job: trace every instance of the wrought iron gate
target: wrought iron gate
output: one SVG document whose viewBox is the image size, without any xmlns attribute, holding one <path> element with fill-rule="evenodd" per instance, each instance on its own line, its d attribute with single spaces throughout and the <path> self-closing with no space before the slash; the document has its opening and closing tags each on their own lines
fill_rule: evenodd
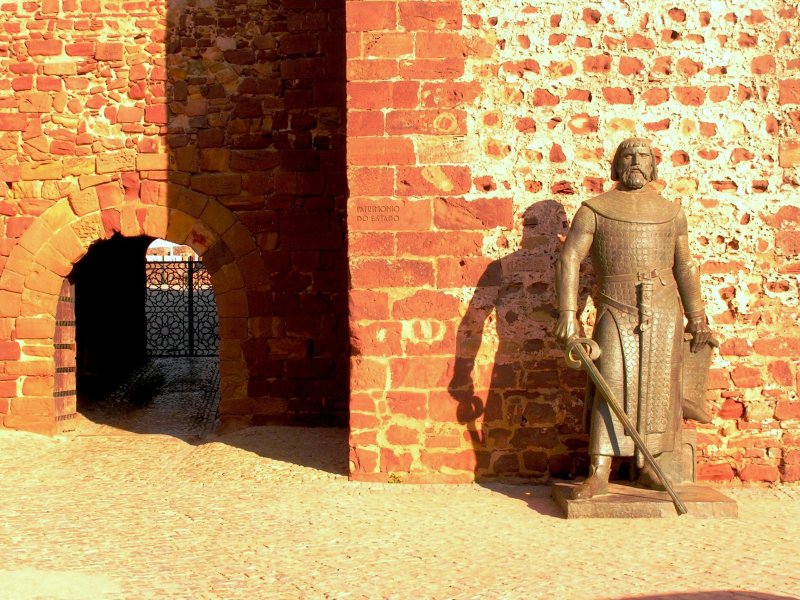
<svg viewBox="0 0 800 600">
<path fill-rule="evenodd" d="M 191 260 L 185 261 L 148 261 L 146 265 L 146 286 L 145 311 L 147 326 L 147 352 L 149 356 L 216 356 L 218 352 L 218 321 L 214 294 L 209 273 L 202 262 Z"/>
</svg>

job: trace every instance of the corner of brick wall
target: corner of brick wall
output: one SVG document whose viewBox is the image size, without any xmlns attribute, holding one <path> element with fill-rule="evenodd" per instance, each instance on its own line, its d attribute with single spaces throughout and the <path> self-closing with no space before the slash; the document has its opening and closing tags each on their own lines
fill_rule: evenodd
<svg viewBox="0 0 800 600">
<path fill-rule="evenodd" d="M 665 197 L 682 203 L 690 217 L 691 249 L 700 266 L 704 296 L 712 326 L 723 342 L 711 373 L 708 397 L 715 416 L 713 424 L 698 427 L 700 479 L 729 482 L 790 482 L 800 479 L 800 439 L 798 282 L 800 271 L 800 178 L 800 62 L 795 56 L 797 8 L 771 1 L 752 8 L 707 2 L 669 6 L 649 1 L 621 10 L 595 2 L 572 8 L 559 3 L 391 2 L 374 0 L 347 2 L 348 151 L 351 362 L 351 477 L 398 481 L 467 481 L 478 475 L 541 479 L 585 470 L 586 436 L 581 427 L 583 375 L 567 371 L 549 334 L 554 323 L 553 264 L 569 222 L 581 202 L 609 188 L 609 163 L 618 142 L 632 134 L 650 138 L 659 152 L 660 186 Z M 591 305 L 583 316 L 591 329 Z M 581 294 L 587 299 L 589 276 Z"/>
</svg>

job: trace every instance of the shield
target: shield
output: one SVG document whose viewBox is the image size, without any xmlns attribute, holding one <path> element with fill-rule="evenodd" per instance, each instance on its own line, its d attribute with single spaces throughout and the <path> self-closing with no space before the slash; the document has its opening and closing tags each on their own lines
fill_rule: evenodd
<svg viewBox="0 0 800 600">
<path fill-rule="evenodd" d="M 703 423 L 711 423 L 712 418 L 707 405 L 706 396 L 708 377 L 713 356 L 714 348 L 719 347 L 719 342 L 713 337 L 696 352 L 691 352 L 690 348 L 691 342 L 691 337 L 688 333 L 684 341 L 683 348 L 683 366 L 682 407 L 683 417 Z"/>
</svg>

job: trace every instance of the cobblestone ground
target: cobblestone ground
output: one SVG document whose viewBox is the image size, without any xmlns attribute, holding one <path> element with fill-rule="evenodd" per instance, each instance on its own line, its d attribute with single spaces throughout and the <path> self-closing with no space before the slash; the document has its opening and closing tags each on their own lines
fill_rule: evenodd
<svg viewBox="0 0 800 600">
<path fill-rule="evenodd" d="M 218 391 L 219 384 L 218 361 L 217 357 L 167 358 L 161 357 L 150 360 L 137 370 L 125 384 L 100 402 L 88 403 L 79 407 L 84 418 L 79 426 L 84 434 L 103 435 L 128 433 L 158 433 L 183 437 L 197 437 L 214 429 L 219 398 Z"/>
<path fill-rule="evenodd" d="M 428 486 L 354 483 L 346 480 L 347 432 L 338 429 L 270 427 L 253 428 L 221 436 L 204 431 L 213 420 L 212 401 L 202 395 L 215 375 L 212 367 L 169 367 L 180 373 L 192 373 L 192 384 L 162 382 L 153 397 L 131 410 L 119 398 L 83 417 L 76 433 L 52 439 L 23 433 L 0 432 L 0 467 L 3 479 L 0 513 L 0 599 L 215 598 L 578 598 L 639 599 L 800 598 L 800 556 L 797 529 L 800 518 L 800 488 L 727 490 L 739 503 L 740 519 L 703 520 L 689 516 L 669 519 L 567 521 L 559 517 L 545 487 L 512 485 Z"/>
</svg>

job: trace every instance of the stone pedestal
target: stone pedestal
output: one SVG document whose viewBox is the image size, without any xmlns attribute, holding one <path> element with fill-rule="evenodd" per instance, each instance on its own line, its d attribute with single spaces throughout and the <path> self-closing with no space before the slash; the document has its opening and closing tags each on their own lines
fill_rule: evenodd
<svg viewBox="0 0 800 600">
<path fill-rule="evenodd" d="M 610 483 L 608 494 L 585 500 L 571 500 L 571 490 L 578 484 L 568 483 L 555 483 L 552 488 L 552 497 L 563 511 L 566 518 L 647 518 L 674 517 L 678 514 L 667 492 L 663 492 L 626 485 Z M 738 518 L 738 507 L 736 501 L 707 486 L 691 484 L 675 485 L 676 492 L 686 506 L 689 516 L 707 518 L 715 517 Z"/>
</svg>

